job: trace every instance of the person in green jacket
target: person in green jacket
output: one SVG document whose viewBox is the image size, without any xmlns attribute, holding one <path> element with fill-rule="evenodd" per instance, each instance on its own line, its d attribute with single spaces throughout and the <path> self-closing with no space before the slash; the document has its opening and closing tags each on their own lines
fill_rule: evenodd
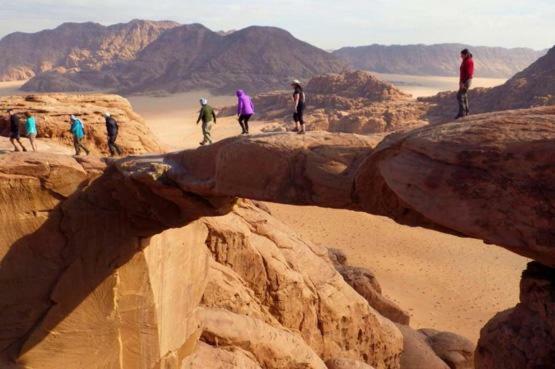
<svg viewBox="0 0 555 369">
<path fill-rule="evenodd" d="M 212 125 L 216 123 L 217 118 L 214 109 L 208 104 L 208 100 L 204 98 L 200 99 L 201 109 L 197 121 L 197 126 L 202 120 L 202 125 L 203 141 L 199 143 L 202 146 L 208 144 L 212 144 L 211 131 Z"/>
<path fill-rule="evenodd" d="M 25 127 L 26 131 L 26 135 L 29 140 L 32 147 L 33 151 L 37 151 L 35 143 L 35 141 L 37 134 L 36 120 L 34 116 L 29 112 L 28 112 L 24 115 L 26 115 Z"/>
</svg>

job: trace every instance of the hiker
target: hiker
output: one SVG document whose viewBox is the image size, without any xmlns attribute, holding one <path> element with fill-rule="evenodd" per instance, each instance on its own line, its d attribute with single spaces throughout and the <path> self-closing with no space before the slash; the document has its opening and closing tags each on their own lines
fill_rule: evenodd
<svg viewBox="0 0 555 369">
<path fill-rule="evenodd" d="M 294 111 L 293 118 L 295 123 L 295 127 L 294 132 L 298 132 L 298 134 L 305 134 L 305 124 L 303 114 L 304 116 L 305 102 L 306 97 L 301 84 L 300 80 L 293 80 L 292 86 L 294 89 L 293 99 L 294 105 Z"/>
<path fill-rule="evenodd" d="M 17 145 L 16 146 L 16 142 L 20 145 L 23 151 L 26 152 L 27 150 L 25 146 L 22 143 L 20 139 L 19 125 L 20 125 L 19 117 L 13 112 L 13 109 L 9 109 L 8 112 L 10 120 L 10 133 L 9 135 L 10 141 L 14 147 L 14 151 L 18 152 L 21 151 Z"/>
<path fill-rule="evenodd" d="M 73 139 L 74 145 L 76 152 L 76 156 L 80 155 L 81 149 L 85 150 L 86 155 L 89 155 L 90 151 L 82 142 L 83 137 L 84 138 L 85 134 L 84 130 L 84 126 L 80 119 L 78 119 L 75 115 L 71 115 L 70 120 L 71 124 L 70 131 L 73 135 Z"/>
<path fill-rule="evenodd" d="M 474 65 L 473 56 L 468 49 L 461 50 L 462 63 L 460 67 L 460 79 L 459 90 L 457 94 L 457 98 L 459 106 L 459 110 L 457 116 L 454 118 L 457 119 L 467 116 L 469 112 L 468 92 L 471 87 L 474 73 Z"/>
<path fill-rule="evenodd" d="M 116 155 L 121 156 L 122 152 L 118 145 L 117 146 L 116 141 L 118 134 L 119 127 L 117 122 L 108 111 L 104 115 L 105 119 L 108 138 L 108 146 L 110 153 L 112 157 Z"/>
<path fill-rule="evenodd" d="M 237 90 L 236 93 L 238 100 L 237 112 L 239 123 L 242 129 L 242 134 L 249 135 L 249 121 L 254 113 L 254 105 L 250 97 L 242 90 Z"/>
<path fill-rule="evenodd" d="M 26 123 L 25 121 L 26 136 L 29 140 L 32 148 L 35 152 L 37 151 L 35 143 L 35 139 L 37 135 L 36 120 L 34 116 L 29 112 L 26 112 Z"/>
<path fill-rule="evenodd" d="M 212 144 L 211 134 L 212 124 L 216 124 L 216 115 L 214 109 L 208 104 L 208 100 L 205 98 L 200 99 L 201 109 L 197 121 L 197 126 L 202 119 L 202 123 L 203 141 L 199 143 L 202 146 L 206 144 Z"/>
</svg>

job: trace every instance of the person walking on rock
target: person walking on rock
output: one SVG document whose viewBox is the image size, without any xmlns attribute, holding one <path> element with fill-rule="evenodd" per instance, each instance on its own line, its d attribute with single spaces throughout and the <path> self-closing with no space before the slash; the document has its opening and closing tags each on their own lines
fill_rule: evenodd
<svg viewBox="0 0 555 369">
<path fill-rule="evenodd" d="M 90 151 L 82 142 L 85 135 L 84 126 L 80 119 L 78 119 L 75 115 L 71 115 L 70 118 L 71 123 L 70 132 L 72 133 L 74 146 L 76 151 L 76 155 L 80 155 L 81 149 L 85 150 L 86 155 L 89 155 Z"/>
<path fill-rule="evenodd" d="M 293 95 L 294 111 L 293 118 L 295 123 L 295 127 L 294 131 L 304 135 L 305 131 L 304 113 L 305 107 L 305 103 L 306 97 L 302 86 L 300 80 L 294 80 L 292 84 L 294 91 Z"/>
<path fill-rule="evenodd" d="M 10 120 L 10 136 L 9 134 L 10 141 L 14 147 L 14 151 L 18 152 L 21 151 L 16 144 L 17 141 L 23 151 L 27 151 L 26 147 L 22 143 L 20 139 L 20 121 L 18 116 L 14 113 L 12 109 L 9 109 L 8 112 Z"/>
<path fill-rule="evenodd" d="M 26 128 L 26 136 L 29 140 L 32 148 L 35 152 L 37 151 L 35 143 L 35 140 L 37 135 L 36 120 L 34 116 L 29 112 L 27 112 L 26 115 L 25 130 Z"/>
<path fill-rule="evenodd" d="M 112 157 L 116 155 L 121 156 L 122 152 L 118 145 L 116 144 L 119 128 L 117 121 L 113 118 L 109 112 L 104 113 L 106 126 L 108 139 L 108 146 L 110 153 Z"/>
<path fill-rule="evenodd" d="M 239 123 L 242 129 L 242 134 L 249 134 L 249 121 L 254 113 L 254 105 L 250 97 L 242 90 L 237 90 L 236 93 L 238 100 L 237 112 Z"/>
<path fill-rule="evenodd" d="M 200 101 L 201 107 L 197 121 L 197 126 L 202 120 L 202 125 L 203 141 L 199 143 L 201 146 L 212 143 L 211 133 L 212 125 L 216 123 L 217 118 L 214 109 L 208 104 L 208 100 L 203 97 Z"/>
<path fill-rule="evenodd" d="M 460 67 L 460 77 L 459 90 L 457 96 L 459 107 L 458 115 L 454 118 L 457 119 L 467 116 L 469 113 L 469 109 L 468 92 L 471 87 L 474 74 L 474 65 L 473 56 L 468 49 L 461 50 L 462 63 Z"/>
</svg>

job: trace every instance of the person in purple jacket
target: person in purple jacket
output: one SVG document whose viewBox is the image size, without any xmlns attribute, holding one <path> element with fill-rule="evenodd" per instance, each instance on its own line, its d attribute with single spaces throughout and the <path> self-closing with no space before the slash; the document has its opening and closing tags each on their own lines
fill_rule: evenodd
<svg viewBox="0 0 555 369">
<path fill-rule="evenodd" d="M 242 129 L 242 134 L 249 134 L 249 121 L 254 113 L 254 105 L 250 97 L 242 90 L 237 90 L 236 93 L 238 100 L 237 112 L 239 123 Z"/>
</svg>

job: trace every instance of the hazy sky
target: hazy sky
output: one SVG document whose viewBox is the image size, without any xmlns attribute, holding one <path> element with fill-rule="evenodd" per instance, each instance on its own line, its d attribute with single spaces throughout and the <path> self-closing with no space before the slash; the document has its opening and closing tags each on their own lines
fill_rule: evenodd
<svg viewBox="0 0 555 369">
<path fill-rule="evenodd" d="M 555 0 L 289 0 L 218 0 L 214 1 L 174 0 L 0 0 L 0 37 L 15 31 L 33 32 L 46 28 L 52 28 L 64 22 L 94 21 L 104 24 L 125 22 L 135 18 L 160 20 L 167 19 L 185 23 L 201 23 L 215 30 L 239 29 L 251 25 L 270 25 L 285 28 L 299 38 L 326 49 L 375 43 L 392 44 L 457 42 L 478 45 L 516 47 L 524 46 L 539 49 L 551 47 L 555 42 Z"/>
</svg>

